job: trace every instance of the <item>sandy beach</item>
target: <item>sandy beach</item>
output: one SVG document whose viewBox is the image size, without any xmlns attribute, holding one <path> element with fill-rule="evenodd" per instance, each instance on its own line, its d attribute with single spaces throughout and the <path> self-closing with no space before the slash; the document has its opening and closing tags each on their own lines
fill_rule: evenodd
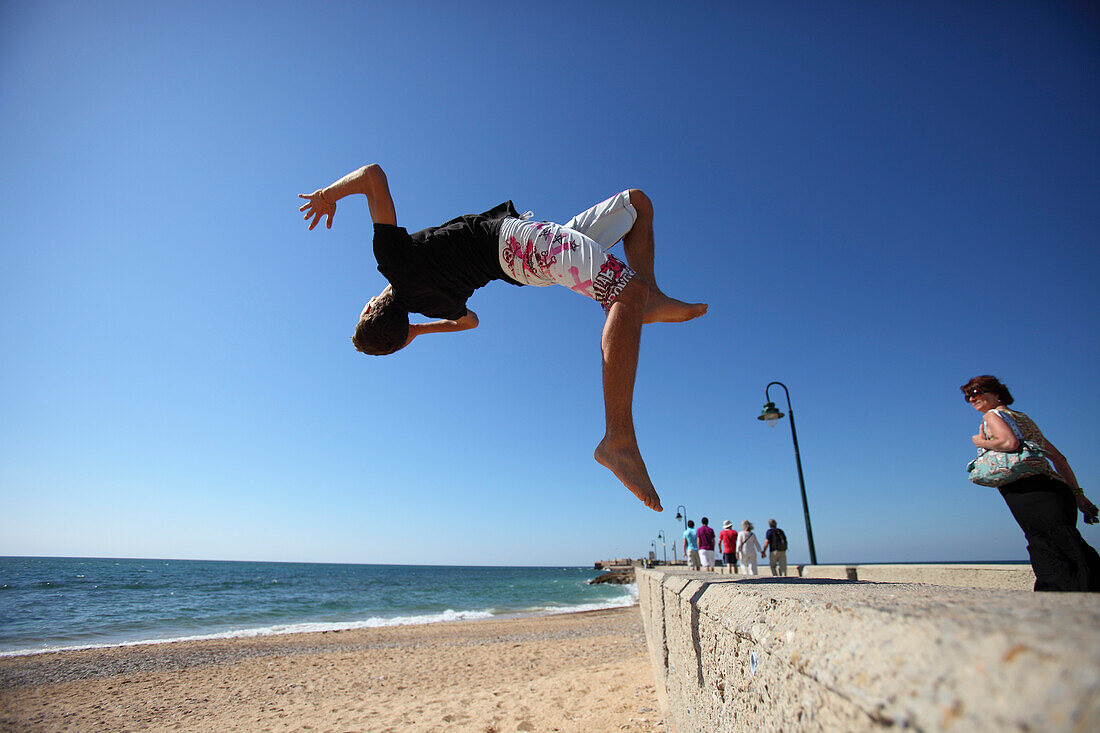
<svg viewBox="0 0 1100 733">
<path fill-rule="evenodd" d="M 7 731 L 288 731 L 663 731 L 638 609 L 634 607 L 545 617 L 477 621 L 69 651 L 0 659 L 0 729 Z"/>
</svg>

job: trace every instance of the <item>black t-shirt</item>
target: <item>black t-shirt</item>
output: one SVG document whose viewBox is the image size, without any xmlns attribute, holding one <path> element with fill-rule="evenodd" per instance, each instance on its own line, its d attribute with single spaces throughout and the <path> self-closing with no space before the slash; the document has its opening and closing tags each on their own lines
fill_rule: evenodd
<svg viewBox="0 0 1100 733">
<path fill-rule="evenodd" d="M 509 200 L 482 214 L 461 216 L 442 225 L 408 234 L 404 227 L 375 223 L 373 247 L 379 270 L 393 286 L 396 303 L 410 312 L 419 313 L 432 318 L 457 319 L 467 314 L 466 301 L 474 291 L 496 278 L 520 285 L 506 276 L 499 263 L 498 241 L 502 220 L 507 217 L 519 217 Z"/>
</svg>

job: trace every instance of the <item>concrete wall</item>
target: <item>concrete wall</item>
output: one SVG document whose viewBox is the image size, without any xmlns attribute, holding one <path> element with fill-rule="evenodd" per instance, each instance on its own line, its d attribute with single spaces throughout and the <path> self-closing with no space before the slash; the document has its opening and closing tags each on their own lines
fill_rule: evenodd
<svg viewBox="0 0 1100 733">
<path fill-rule="evenodd" d="M 638 590 L 650 657 L 666 722 L 676 733 L 757 730 L 861 731 L 897 727 L 934 731 L 1100 731 L 1100 598 L 1090 594 L 1044 594 L 899 583 L 862 582 L 827 578 L 782 578 L 725 576 L 673 568 L 637 569 Z"/>
<path fill-rule="evenodd" d="M 894 582 L 923 583 L 968 588 L 984 588 L 1014 590 L 1033 590 L 1035 577 L 1029 563 L 1013 564 L 881 564 L 859 565 L 796 565 L 797 574 L 802 577 Z M 765 575 L 771 571 L 764 569 Z"/>
</svg>

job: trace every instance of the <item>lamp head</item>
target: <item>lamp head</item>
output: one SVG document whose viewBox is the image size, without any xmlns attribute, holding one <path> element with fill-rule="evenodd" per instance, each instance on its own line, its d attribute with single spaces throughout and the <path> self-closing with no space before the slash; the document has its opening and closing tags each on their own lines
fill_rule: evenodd
<svg viewBox="0 0 1100 733">
<path fill-rule="evenodd" d="M 780 418 L 784 417 L 784 414 L 776 408 L 773 402 L 767 402 L 757 419 L 763 421 L 771 427 L 774 427 Z"/>
</svg>

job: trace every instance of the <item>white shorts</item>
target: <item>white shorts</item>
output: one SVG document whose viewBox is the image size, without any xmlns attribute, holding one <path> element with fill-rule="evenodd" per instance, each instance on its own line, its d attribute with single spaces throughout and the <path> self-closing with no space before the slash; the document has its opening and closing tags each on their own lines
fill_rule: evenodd
<svg viewBox="0 0 1100 733">
<path fill-rule="evenodd" d="M 702 567 L 714 567 L 714 550 L 701 549 L 699 551 Z"/>
<path fill-rule="evenodd" d="M 635 273 L 624 262 L 604 251 L 619 241 L 632 227 L 637 217 L 626 190 L 573 217 L 566 225 L 511 218 L 503 219 L 499 241 L 499 258 L 501 267 L 508 276 L 521 284 L 537 286 L 562 285 L 599 302 L 606 312 Z"/>
</svg>

